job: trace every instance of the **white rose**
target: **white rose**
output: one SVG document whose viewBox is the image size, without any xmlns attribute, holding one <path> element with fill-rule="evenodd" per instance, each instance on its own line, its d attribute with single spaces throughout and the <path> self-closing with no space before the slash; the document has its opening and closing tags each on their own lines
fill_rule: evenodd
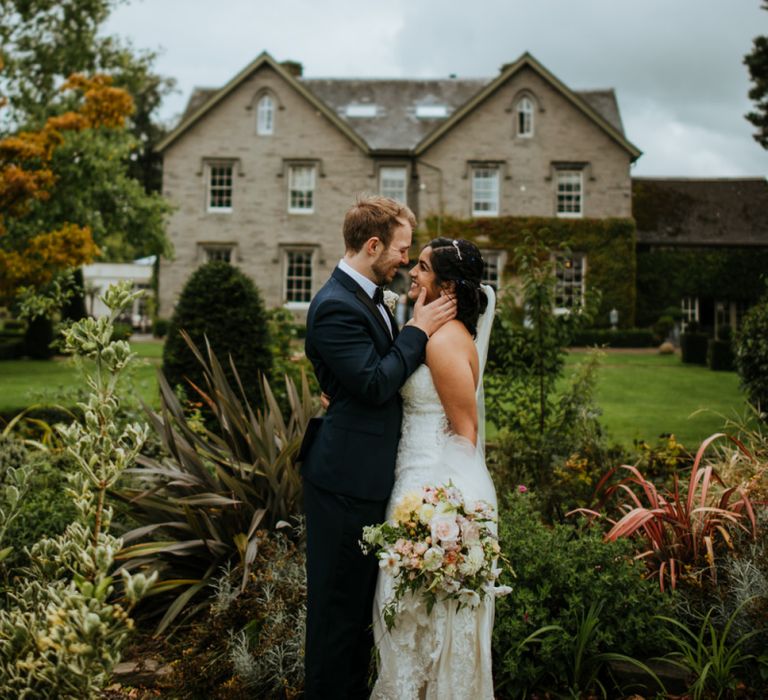
<svg viewBox="0 0 768 700">
<path fill-rule="evenodd" d="M 463 541 L 465 545 L 470 545 L 479 543 L 480 539 L 480 529 L 478 524 L 472 521 L 466 520 L 462 523 L 461 528 Z"/>
<path fill-rule="evenodd" d="M 435 514 L 435 507 L 429 503 L 425 503 L 418 509 L 418 517 L 420 522 L 425 525 L 428 525 Z"/>
<path fill-rule="evenodd" d="M 443 550 L 437 546 L 432 546 L 424 554 L 423 560 L 424 562 L 424 568 L 430 571 L 436 571 L 442 565 L 443 557 Z"/>
<path fill-rule="evenodd" d="M 383 299 L 384 303 L 388 308 L 390 312 L 394 315 L 399 299 L 399 295 L 391 290 L 383 290 Z"/>
<path fill-rule="evenodd" d="M 476 607 L 480 602 L 480 597 L 477 592 L 473 591 L 469 589 L 462 589 L 459 594 L 459 600 L 460 604 L 469 606 L 470 607 Z"/>
</svg>

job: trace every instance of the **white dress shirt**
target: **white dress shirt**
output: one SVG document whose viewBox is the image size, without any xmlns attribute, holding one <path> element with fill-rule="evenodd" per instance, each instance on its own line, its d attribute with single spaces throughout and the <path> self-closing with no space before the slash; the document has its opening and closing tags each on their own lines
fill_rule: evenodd
<svg viewBox="0 0 768 700">
<path fill-rule="evenodd" d="M 342 258 L 337 267 L 352 278 L 363 290 L 372 300 L 377 286 L 373 281 L 372 281 L 354 269 Z M 389 330 L 390 337 L 394 337 L 391 322 L 388 314 L 382 303 L 376 305 Z"/>
</svg>

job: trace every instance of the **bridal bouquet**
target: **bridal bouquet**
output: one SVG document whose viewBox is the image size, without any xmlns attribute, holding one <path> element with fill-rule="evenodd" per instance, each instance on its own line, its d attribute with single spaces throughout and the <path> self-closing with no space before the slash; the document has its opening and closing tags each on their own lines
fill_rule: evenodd
<svg viewBox="0 0 768 700">
<path fill-rule="evenodd" d="M 394 577 L 394 594 L 384 607 L 384 620 L 389 630 L 394 625 L 399 602 L 407 592 L 425 597 L 428 614 L 438 599 L 456 599 L 459 604 L 473 607 L 479 604 L 483 596 L 508 594 L 511 590 L 508 586 L 496 586 L 496 581 L 502 570 L 495 565 L 501 557 L 499 544 L 493 527 L 497 517 L 493 506 L 483 501 L 466 502 L 461 492 L 449 482 L 446 486 L 425 486 L 422 490 L 407 493 L 396 503 L 391 520 L 379 525 L 364 527 L 361 546 L 365 553 L 374 552 L 378 558 L 380 567 Z"/>
</svg>

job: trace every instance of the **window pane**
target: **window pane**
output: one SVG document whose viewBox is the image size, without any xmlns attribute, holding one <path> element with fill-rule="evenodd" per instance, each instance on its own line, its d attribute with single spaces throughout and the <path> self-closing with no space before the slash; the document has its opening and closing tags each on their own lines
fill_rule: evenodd
<svg viewBox="0 0 768 700">
<path fill-rule="evenodd" d="M 523 98 L 518 104 L 517 112 L 518 120 L 518 136 L 531 136 L 533 132 L 533 103 L 527 98 Z"/>
<path fill-rule="evenodd" d="M 314 204 L 315 170 L 314 166 L 291 166 L 289 174 L 289 211 L 296 212 L 312 212 Z"/>
<path fill-rule="evenodd" d="M 286 251 L 285 302 L 307 302 L 311 301 L 312 281 L 312 251 Z"/>
<path fill-rule="evenodd" d="M 498 170 L 493 168 L 475 168 L 473 171 L 473 195 L 472 212 L 476 215 L 498 215 Z"/>
<path fill-rule="evenodd" d="M 270 135 L 273 133 L 274 119 L 274 107 L 273 100 L 268 96 L 263 96 L 258 103 L 257 116 L 257 133 L 263 135 Z"/>
<path fill-rule="evenodd" d="M 557 256 L 555 299 L 555 307 L 562 309 L 573 310 L 581 308 L 584 300 L 585 284 L 585 271 L 586 255 L 575 255 L 570 257 L 564 256 Z"/>
<path fill-rule="evenodd" d="M 402 167 L 382 167 L 380 170 L 380 195 L 389 197 L 403 203 L 406 203 L 407 192 L 406 191 L 406 168 Z"/>
<path fill-rule="evenodd" d="M 232 178 L 233 168 L 232 164 L 211 164 L 209 167 L 209 190 L 208 209 L 232 209 Z"/>
<path fill-rule="evenodd" d="M 481 280 L 483 284 L 489 285 L 498 291 L 500 284 L 501 271 L 500 267 L 501 261 L 501 256 L 499 252 L 483 251 L 482 253 L 484 265 Z"/>
<path fill-rule="evenodd" d="M 232 252 L 232 247 L 228 246 L 206 246 L 204 249 L 206 261 L 223 261 L 228 263 L 231 262 Z"/>
<path fill-rule="evenodd" d="M 582 175 L 581 171 L 558 171 L 557 176 L 557 211 L 558 215 L 580 216 L 582 212 Z"/>
</svg>

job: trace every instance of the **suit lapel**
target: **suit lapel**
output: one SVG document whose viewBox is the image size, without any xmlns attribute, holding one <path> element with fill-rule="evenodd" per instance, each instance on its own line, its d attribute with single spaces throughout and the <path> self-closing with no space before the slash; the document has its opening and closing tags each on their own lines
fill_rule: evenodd
<svg viewBox="0 0 768 700">
<path fill-rule="evenodd" d="M 390 310 L 388 306 L 384 303 L 384 307 L 391 324 L 392 332 L 392 336 L 393 340 L 397 338 L 399 331 L 396 321 L 393 314 Z"/>
<path fill-rule="evenodd" d="M 355 293 L 356 297 L 368 308 L 380 325 L 388 338 L 392 338 L 393 336 L 378 308 L 373 302 L 373 301 L 359 286 Z"/>
</svg>

